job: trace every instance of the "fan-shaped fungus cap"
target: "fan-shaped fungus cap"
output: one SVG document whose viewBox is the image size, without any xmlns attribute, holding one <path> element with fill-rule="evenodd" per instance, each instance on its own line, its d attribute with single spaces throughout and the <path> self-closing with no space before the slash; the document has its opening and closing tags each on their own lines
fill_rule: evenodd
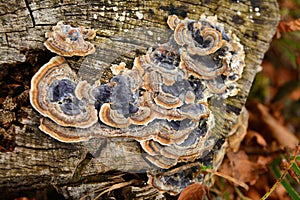
<svg viewBox="0 0 300 200">
<path fill-rule="evenodd" d="M 61 126 L 50 119 L 48 118 L 42 117 L 40 120 L 40 124 L 39 129 L 50 136 L 62 142 L 73 143 L 71 142 L 76 142 L 85 141 L 89 140 L 91 132 L 86 130 L 86 129 L 71 127 L 67 127 Z"/>
<path fill-rule="evenodd" d="M 172 15 L 168 17 L 167 22 L 168 26 L 173 30 L 175 29 L 180 22 L 180 20 L 176 15 Z"/>
<path fill-rule="evenodd" d="M 196 54 L 201 56 L 208 55 L 214 53 L 222 46 L 225 41 L 222 37 L 222 32 L 215 27 L 212 27 L 212 25 L 209 21 L 204 19 L 197 21 L 190 20 L 186 19 L 179 22 L 175 20 L 177 23 L 172 23 L 173 27 L 177 24 L 174 31 L 174 38 L 177 43 L 182 46 L 186 45 L 188 53 L 192 55 Z"/>
<path fill-rule="evenodd" d="M 112 110 L 110 106 L 110 104 L 106 103 L 102 105 L 100 110 L 99 113 L 99 117 L 102 122 L 112 127 L 121 128 L 125 128 L 129 126 L 131 121 L 130 120 L 130 119 L 125 117 L 116 110 Z"/>
<path fill-rule="evenodd" d="M 194 44 L 189 47 L 188 48 L 188 52 L 192 55 L 196 55 L 194 54 L 201 55 L 208 55 L 212 53 L 215 53 L 225 42 L 226 41 L 222 39 L 222 33 L 217 30 L 213 28 L 207 28 L 207 27 L 200 31 L 200 32 L 203 42 L 202 48 L 199 48 L 197 44 L 193 43 L 191 44 Z M 193 39 L 196 40 L 196 39 L 197 38 Z"/>
<path fill-rule="evenodd" d="M 85 56 L 89 54 L 95 53 L 95 49 L 94 45 L 89 42 L 85 41 L 85 39 L 93 39 L 96 35 L 96 31 L 92 29 L 85 29 L 85 28 L 81 26 L 77 28 L 74 28 L 69 25 L 64 25 L 62 21 L 61 21 L 57 23 L 57 25 L 53 27 L 53 31 L 52 32 L 48 32 L 44 35 L 48 38 L 46 42 L 44 44 L 47 48 L 50 51 L 62 56 L 68 56 L 66 57 L 77 56 Z"/>
<path fill-rule="evenodd" d="M 162 92 L 157 93 L 159 94 L 154 98 L 155 103 L 160 106 L 168 109 L 175 108 L 182 106 L 183 104 L 182 100 L 178 97 L 176 97 L 170 94 Z"/>
<path fill-rule="evenodd" d="M 163 192 L 167 192 L 173 195 L 177 195 L 179 193 L 185 188 L 192 182 L 203 182 L 204 178 L 204 174 L 200 173 L 199 172 L 203 166 L 200 162 L 194 162 L 196 163 L 191 163 L 166 171 L 164 171 L 160 173 L 155 173 L 149 172 L 147 173 L 148 177 L 148 183 L 156 188 L 160 191 Z"/>
<path fill-rule="evenodd" d="M 118 65 L 112 65 L 112 67 L 110 68 L 114 76 L 115 75 L 119 75 L 126 70 L 125 65 L 126 67 L 126 63 L 122 62 Z"/>
<path fill-rule="evenodd" d="M 58 56 L 53 58 L 47 63 L 39 69 L 39 70 L 33 77 L 31 81 L 30 97 L 30 101 L 33 107 L 42 115 L 50 118 L 57 123 L 62 126 L 81 127 L 88 127 L 92 125 L 97 122 L 97 112 L 94 107 L 94 104 L 91 104 L 86 101 L 83 101 L 76 98 L 75 94 L 76 82 L 74 82 L 75 76 L 71 69 L 68 65 L 63 57 Z"/>
<path fill-rule="evenodd" d="M 189 71 L 190 75 L 193 75 L 201 79 L 212 79 L 220 75 L 227 69 L 227 65 L 222 63 L 221 64 L 217 64 L 210 56 L 205 56 L 193 58 L 188 55 L 186 52 L 182 53 L 182 58 L 181 67 Z"/>
<path fill-rule="evenodd" d="M 131 116 L 130 118 L 132 122 L 132 124 L 137 125 L 149 125 L 147 124 L 154 120 L 156 116 L 155 115 L 152 110 L 149 107 L 141 106 L 139 108 L 138 106 L 138 111 Z"/>
<path fill-rule="evenodd" d="M 225 92 L 227 88 L 224 82 L 224 81 L 221 76 L 218 76 L 214 78 L 215 79 L 209 80 L 207 82 L 207 88 L 213 93 L 217 94 L 221 94 Z"/>
<path fill-rule="evenodd" d="M 80 100 L 84 100 L 89 102 L 90 104 L 94 104 L 96 100 L 95 95 L 96 97 L 95 90 L 98 86 L 97 84 L 93 85 L 90 84 L 86 81 L 79 81 L 76 86 L 74 92 L 75 96 Z"/>
</svg>

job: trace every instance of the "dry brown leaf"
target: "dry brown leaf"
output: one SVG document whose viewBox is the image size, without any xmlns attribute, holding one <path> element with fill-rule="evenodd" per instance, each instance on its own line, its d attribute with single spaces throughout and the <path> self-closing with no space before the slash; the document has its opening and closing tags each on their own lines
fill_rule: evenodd
<svg viewBox="0 0 300 200">
<path fill-rule="evenodd" d="M 285 200 L 289 200 L 291 199 L 287 193 L 286 189 L 282 186 L 284 185 L 279 184 L 278 186 L 272 194 L 271 193 L 270 199 L 276 199 Z"/>
<path fill-rule="evenodd" d="M 262 175 L 259 177 L 259 181 L 257 181 L 255 185 L 252 186 L 254 187 L 256 191 L 258 191 L 261 197 L 268 191 L 269 191 L 270 188 L 269 183 L 269 177 L 266 175 L 271 173 L 267 172 L 266 173 Z"/>
<path fill-rule="evenodd" d="M 270 77 L 274 77 L 276 74 L 276 72 L 274 64 L 269 61 L 265 60 L 263 60 L 262 65 L 262 70 L 261 74 L 262 72 L 265 76 Z"/>
<path fill-rule="evenodd" d="M 244 195 L 252 199 L 253 200 L 258 200 L 262 197 L 261 196 L 257 190 L 253 187 L 250 187 L 250 189 L 244 193 Z"/>
<path fill-rule="evenodd" d="M 255 162 L 250 161 L 247 155 L 244 151 L 241 150 L 236 153 L 231 152 L 231 151 L 227 152 L 227 156 L 229 160 L 229 162 L 224 162 L 220 168 L 220 172 L 234 177 L 236 179 L 243 182 L 249 183 L 250 185 L 254 185 L 259 178 L 259 175 L 265 171 L 266 167 L 259 164 Z"/>
<path fill-rule="evenodd" d="M 259 113 L 257 113 L 257 116 L 260 116 L 260 118 L 269 129 L 272 135 L 281 146 L 293 149 L 298 145 L 298 140 L 296 136 L 292 133 L 284 126 L 277 121 L 271 114 L 269 114 L 268 108 L 263 105 L 259 103 L 258 102 L 257 106 Z"/>
<path fill-rule="evenodd" d="M 270 115 L 276 120 L 278 124 L 284 124 L 285 120 L 285 118 L 283 114 L 282 115 L 284 108 L 284 106 L 282 101 L 277 101 L 279 102 L 276 102 L 269 106 L 268 108 L 266 107 L 268 110 L 267 110 Z"/>
<path fill-rule="evenodd" d="M 275 67 L 275 72 L 274 76 L 270 77 L 271 80 L 272 78 L 272 82 L 275 86 L 276 87 L 280 87 L 289 82 L 292 80 L 297 80 L 297 77 L 298 75 L 296 70 L 292 68 L 286 67 L 277 67 L 276 69 Z"/>
<path fill-rule="evenodd" d="M 249 144 L 255 137 L 255 141 L 258 142 L 256 143 L 264 147 L 268 146 L 267 145 L 267 143 L 265 139 L 257 132 L 252 130 L 248 130 L 247 133 L 245 140 L 246 144 Z"/>
<path fill-rule="evenodd" d="M 210 200 L 211 198 L 210 196 L 208 187 L 199 183 L 194 183 L 188 186 L 181 192 L 179 197 L 178 200 L 200 200 L 204 198 L 205 197 Z"/>
<path fill-rule="evenodd" d="M 277 40 L 279 38 L 280 38 L 282 33 L 296 31 L 300 31 L 300 18 L 290 21 L 287 22 L 283 21 L 280 22 L 277 28 L 276 35 Z"/>
<path fill-rule="evenodd" d="M 294 10 L 297 9 L 297 5 L 295 0 L 279 0 L 278 3 L 280 7 L 281 8 L 285 8 L 290 10 Z"/>
<path fill-rule="evenodd" d="M 292 91 L 289 96 L 292 100 L 297 101 L 299 101 L 300 99 L 300 86 L 298 86 L 294 91 L 293 89 L 293 93 Z M 300 63 L 299 64 L 300 66 Z"/>
<path fill-rule="evenodd" d="M 271 163 L 273 159 L 274 158 L 270 157 L 258 156 L 256 163 L 260 165 L 260 167 L 265 169 L 267 172 L 267 165 Z"/>
</svg>

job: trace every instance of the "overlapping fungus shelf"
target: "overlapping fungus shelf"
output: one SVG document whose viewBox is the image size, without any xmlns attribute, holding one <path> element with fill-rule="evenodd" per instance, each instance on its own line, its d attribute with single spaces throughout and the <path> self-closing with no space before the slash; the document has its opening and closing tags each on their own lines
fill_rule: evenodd
<svg viewBox="0 0 300 200">
<path fill-rule="evenodd" d="M 209 108 L 209 98 L 216 96 L 223 98 L 236 95 L 238 91 L 235 85 L 236 81 L 240 78 L 244 67 L 244 53 L 243 48 L 236 36 L 230 32 L 225 32 L 224 26 L 217 22 L 217 17 L 206 17 L 202 15 L 198 21 L 187 19 L 181 20 L 174 15 L 168 18 L 168 25 L 174 32 L 169 41 L 144 55 L 136 58 L 131 69 L 125 67 L 125 63 L 114 65 L 111 69 L 114 75 L 107 84 L 91 84 L 77 78 L 63 57 L 54 57 L 37 72 L 31 81 L 30 100 L 33 107 L 45 117 L 41 121 L 40 129 L 51 136 L 63 142 L 75 142 L 87 140 L 94 137 L 126 137 L 136 139 L 146 153 L 146 159 L 159 168 L 168 169 L 180 162 L 191 162 L 197 159 L 207 150 L 213 147 L 214 143 L 207 142 L 214 124 L 214 118 Z M 94 46 L 83 39 L 92 39 L 95 35 L 95 31 L 83 27 L 75 28 L 59 22 L 50 33 L 46 33 L 47 40 L 44 45 L 51 51 L 63 56 L 84 56 L 94 52 Z M 153 174 L 150 182 L 163 190 L 163 181 Z M 108 128 L 112 131 L 102 131 Z"/>
</svg>

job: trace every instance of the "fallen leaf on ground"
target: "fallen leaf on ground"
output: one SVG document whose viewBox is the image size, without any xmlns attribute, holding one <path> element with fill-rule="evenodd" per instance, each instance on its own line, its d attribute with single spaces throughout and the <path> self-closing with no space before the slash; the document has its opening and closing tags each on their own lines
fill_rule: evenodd
<svg viewBox="0 0 300 200">
<path fill-rule="evenodd" d="M 276 33 L 276 37 L 277 39 L 280 38 L 282 33 L 295 31 L 299 31 L 300 29 L 300 18 L 293 20 L 287 22 L 283 21 L 280 22 L 277 29 Z"/>
<path fill-rule="evenodd" d="M 284 185 L 279 184 L 277 188 L 275 189 L 274 194 L 273 192 L 270 196 L 270 199 L 274 198 L 273 199 L 285 200 L 289 200 L 291 199 L 287 193 L 286 189 L 282 186 Z"/>
<path fill-rule="evenodd" d="M 265 172 L 266 168 L 267 167 L 256 162 L 250 161 L 248 155 L 243 151 L 241 150 L 235 153 L 231 151 L 227 152 L 228 161 L 226 163 L 226 159 L 225 161 L 221 166 L 219 171 L 222 173 L 226 174 L 233 177 L 238 180 L 243 182 L 248 183 L 253 186 L 259 178 L 259 175 Z"/>
<path fill-rule="evenodd" d="M 194 183 L 188 186 L 181 192 L 179 197 L 178 200 L 200 200 L 204 198 L 205 197 L 207 197 L 208 200 L 211 200 L 208 187 L 199 183 Z"/>
<path fill-rule="evenodd" d="M 258 200 L 262 197 L 261 196 L 257 190 L 255 188 L 251 187 L 248 191 L 246 191 L 244 195 L 252 199 L 253 200 Z"/>
<path fill-rule="evenodd" d="M 292 93 L 291 92 L 289 96 L 292 100 L 296 101 L 299 101 L 300 99 L 300 86 L 298 86 Z M 300 66 L 300 63 L 299 64 Z"/>
<path fill-rule="evenodd" d="M 247 144 L 250 144 L 251 141 L 255 139 L 255 140 L 257 143 L 258 144 L 263 147 L 266 147 L 267 145 L 267 143 L 263 137 L 257 132 L 253 130 L 248 130 L 247 133 L 245 140 L 246 145 Z"/>
<path fill-rule="evenodd" d="M 277 143 L 276 148 L 280 147 L 284 147 L 288 148 L 293 149 L 298 145 L 298 141 L 297 137 L 282 124 L 269 113 L 269 109 L 267 107 L 260 103 L 254 102 L 250 102 L 252 103 L 248 103 L 249 119 L 250 128 L 258 132 L 259 132 L 269 143 L 271 138 L 276 140 Z"/>
<path fill-rule="evenodd" d="M 259 113 L 256 114 L 259 116 L 261 116 L 261 119 L 269 129 L 270 130 L 270 134 L 276 139 L 279 144 L 285 147 L 287 147 L 291 149 L 293 149 L 298 145 L 298 141 L 297 137 L 286 128 L 286 127 L 279 123 L 278 122 L 268 111 L 268 108 L 266 107 L 262 104 L 258 103 L 257 106 Z"/>
</svg>

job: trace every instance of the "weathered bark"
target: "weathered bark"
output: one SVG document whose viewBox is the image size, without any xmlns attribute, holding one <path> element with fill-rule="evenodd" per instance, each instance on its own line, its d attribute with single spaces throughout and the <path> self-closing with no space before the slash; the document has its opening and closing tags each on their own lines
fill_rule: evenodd
<svg viewBox="0 0 300 200">
<path fill-rule="evenodd" d="M 77 69 L 82 66 L 79 70 L 80 76 L 91 81 L 99 78 L 103 81 L 107 81 L 110 76 L 106 67 L 124 60 L 129 65 L 133 62 L 133 58 L 141 53 L 146 52 L 147 48 L 157 46 L 157 41 L 161 43 L 168 40 L 166 20 L 168 15 L 175 14 L 182 18 L 187 17 L 198 20 L 201 14 L 212 15 L 217 15 L 219 20 L 225 24 L 226 30 L 231 30 L 240 38 L 246 53 L 246 66 L 242 79 L 238 82 L 240 91 L 238 95 L 225 101 L 226 108 L 218 106 L 224 103 L 216 99 L 212 109 L 216 119 L 215 134 L 226 134 L 230 125 L 229 121 L 234 121 L 244 104 L 248 94 L 254 77 L 259 68 L 265 53 L 274 34 L 279 18 L 278 6 L 275 0 L 261 1 L 257 0 L 243 1 L 228 0 L 176 1 L 121 1 L 47 0 L 38 0 L 6 1 L 0 0 L 0 19 L 1 23 L 0 32 L 0 71 L 7 71 L 0 74 L 0 81 L 5 83 L 11 69 L 22 67 L 34 67 L 30 71 L 35 71 L 53 55 L 47 51 L 43 45 L 45 32 L 50 30 L 53 25 L 62 20 L 71 25 L 81 25 L 97 29 L 96 48 L 96 54 L 87 58 L 70 58 L 73 68 Z M 66 197 L 76 199 L 100 187 L 104 188 L 114 183 L 121 183 L 129 180 L 110 171 L 143 171 L 149 167 L 147 162 L 138 154 L 140 150 L 138 144 L 131 140 L 98 140 L 85 143 L 75 143 L 71 144 L 59 142 L 55 140 L 38 130 L 39 116 L 31 107 L 27 101 L 24 103 L 21 97 L 13 97 L 17 108 L 9 108 L 6 104 L 2 106 L 1 122 L 6 122 L 1 129 L 2 139 L 11 134 L 13 138 L 6 139 L 13 144 L 14 148 L 0 154 L 0 199 L 7 199 L 13 197 L 11 193 L 15 194 L 28 190 L 45 188 L 52 185 Z M 157 196 L 157 191 L 146 188 L 145 190 L 135 187 L 131 190 L 140 195 L 140 199 Z M 29 89 L 30 72 L 23 83 L 24 89 Z M 97 75 L 102 73 L 101 78 Z M 2 93 L 1 98 L 5 98 Z M 132 183 L 137 186 L 140 184 Z"/>
</svg>

